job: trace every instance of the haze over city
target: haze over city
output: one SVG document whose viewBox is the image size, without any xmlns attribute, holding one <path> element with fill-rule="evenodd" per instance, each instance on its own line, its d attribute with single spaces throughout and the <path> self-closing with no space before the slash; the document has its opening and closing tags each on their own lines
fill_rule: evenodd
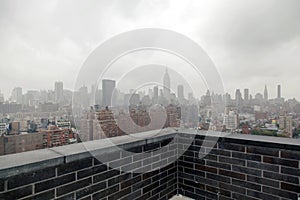
<svg viewBox="0 0 300 200">
<path fill-rule="evenodd" d="M 298 92 L 300 68 L 299 69 L 300 41 L 300 33 L 299 16 L 300 2 L 296 0 L 281 1 L 277 0 L 237 2 L 228 0 L 226 1 L 132 1 L 128 2 L 118 1 L 50 1 L 45 2 L 35 1 L 0 1 L 0 24 L 1 28 L 0 49 L 1 61 L 0 65 L 1 83 L 1 91 L 7 100 L 14 87 L 22 87 L 24 91 L 34 89 L 53 89 L 53 82 L 60 80 L 64 82 L 64 87 L 72 90 L 81 66 L 89 54 L 100 44 L 114 35 L 137 28 L 154 27 L 172 30 L 184 34 L 199 44 L 213 61 L 223 80 L 225 90 L 233 95 L 236 88 L 249 88 L 251 93 L 263 93 L 264 85 L 268 85 L 269 97 L 276 98 L 276 84 L 282 84 L 282 96 L 289 98 L 296 97 L 299 101 L 300 97 Z M 174 69 L 182 67 L 174 64 Z M 202 88 L 201 95 L 207 88 Z"/>
</svg>

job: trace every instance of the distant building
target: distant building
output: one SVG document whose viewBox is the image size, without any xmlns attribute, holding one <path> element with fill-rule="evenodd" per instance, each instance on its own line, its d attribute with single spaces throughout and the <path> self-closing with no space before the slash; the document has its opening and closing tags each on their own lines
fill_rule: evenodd
<svg viewBox="0 0 300 200">
<path fill-rule="evenodd" d="M 89 98 L 88 91 L 88 87 L 84 85 L 85 86 L 80 87 L 78 92 L 80 93 L 78 93 L 79 97 L 79 104 L 85 108 L 89 107 Z"/>
<path fill-rule="evenodd" d="M 0 113 L 4 114 L 9 113 L 16 113 L 22 111 L 22 106 L 21 104 L 13 103 L 0 103 Z"/>
<path fill-rule="evenodd" d="M 67 120 L 61 119 L 57 119 L 59 120 L 56 120 L 55 125 L 59 128 L 64 129 L 68 128 L 66 129 L 69 129 L 71 128 L 71 122 Z"/>
<path fill-rule="evenodd" d="M 11 101 L 16 102 L 18 104 L 22 104 L 23 99 L 22 88 L 20 87 L 15 87 L 12 92 Z"/>
<path fill-rule="evenodd" d="M 96 118 L 101 128 L 101 132 L 103 132 L 106 138 L 107 137 L 113 137 L 123 135 L 123 133 L 119 128 L 117 125 L 114 114 L 111 110 L 107 108 L 98 112 L 96 112 Z"/>
<path fill-rule="evenodd" d="M 242 95 L 239 89 L 237 89 L 235 95 L 235 101 L 237 109 L 239 110 L 242 105 Z"/>
<path fill-rule="evenodd" d="M 95 104 L 98 105 L 102 105 L 102 90 L 98 89 L 96 89 L 95 94 Z"/>
<path fill-rule="evenodd" d="M 292 137 L 292 116 L 284 115 L 283 116 L 279 116 L 278 125 L 279 123 L 279 129 L 281 129 L 285 131 L 287 133 L 288 137 Z"/>
<path fill-rule="evenodd" d="M 103 106 L 115 106 L 115 98 L 113 98 L 113 93 L 115 89 L 116 83 L 114 80 L 110 80 L 106 79 L 104 80 L 102 80 L 102 91 L 103 93 L 102 98 L 102 102 Z"/>
<path fill-rule="evenodd" d="M 140 95 L 135 93 L 131 94 L 130 93 L 129 104 L 130 105 L 138 105 L 140 102 Z"/>
<path fill-rule="evenodd" d="M 178 96 L 178 98 L 180 101 L 184 99 L 184 89 L 183 85 L 178 85 L 177 89 L 178 91 L 177 90 Z"/>
<path fill-rule="evenodd" d="M 153 98 L 158 98 L 158 86 L 155 86 L 153 90 Z"/>
<path fill-rule="evenodd" d="M 250 134 L 250 130 L 249 125 L 245 124 L 243 124 L 242 127 L 242 134 Z"/>
<path fill-rule="evenodd" d="M 59 106 L 58 104 L 54 104 L 49 102 L 50 103 L 44 103 L 39 105 L 40 111 L 43 112 L 54 112 L 58 111 L 59 107 Z"/>
<path fill-rule="evenodd" d="M 39 102 L 39 91 L 35 90 L 28 90 L 26 94 L 24 96 L 24 104 L 28 106 L 38 106 Z"/>
<path fill-rule="evenodd" d="M 13 121 L 11 124 L 11 133 L 15 133 L 26 132 L 28 131 L 28 125 L 27 121 Z"/>
<path fill-rule="evenodd" d="M 264 99 L 263 100 L 263 95 L 261 93 L 257 93 L 256 95 L 255 93 L 255 103 L 259 105 L 261 105 L 262 104 Z"/>
<path fill-rule="evenodd" d="M 62 103 L 63 101 L 64 96 L 63 95 L 63 82 L 55 82 L 55 91 L 54 89 L 55 95 L 55 102 L 58 103 Z"/>
<path fill-rule="evenodd" d="M 163 87 L 164 85 L 163 93 L 165 98 L 166 98 L 168 102 L 170 101 L 171 85 L 170 81 L 170 77 L 168 73 L 168 70 L 167 67 L 163 78 Z"/>
<path fill-rule="evenodd" d="M 4 101 L 4 94 L 1 93 L 1 90 L 0 93 L 0 103 L 3 103 Z"/>
<path fill-rule="evenodd" d="M 7 133 L 7 123 L 0 123 L 0 136 Z"/>
<path fill-rule="evenodd" d="M 52 90 L 48 90 L 47 93 L 47 98 L 46 96 L 47 102 L 49 102 L 55 103 L 55 92 Z"/>
<path fill-rule="evenodd" d="M 264 93 L 264 101 L 268 101 L 268 93 L 267 86 L 265 84 Z"/>
<path fill-rule="evenodd" d="M 26 134 L 8 135 L 4 135 L 0 136 L 0 155 L 4 155 L 16 153 L 33 150 L 40 149 L 42 148 L 43 140 L 43 135 L 39 133 L 24 133 Z"/>
<path fill-rule="evenodd" d="M 68 128 L 62 129 L 60 129 L 55 126 L 50 126 L 49 125 L 48 130 L 43 130 L 39 132 L 42 134 L 43 142 L 42 148 L 48 148 L 56 146 L 60 146 L 65 145 L 69 143 L 69 138 L 73 138 L 74 136 L 74 135 L 71 129 L 66 129 Z"/>
<path fill-rule="evenodd" d="M 232 101 L 231 96 L 229 93 L 226 93 L 223 98 L 224 99 L 224 103 L 226 107 L 227 106 L 231 105 Z"/>
<path fill-rule="evenodd" d="M 224 115 L 223 121 L 223 125 L 225 125 L 227 130 L 231 130 L 232 131 L 238 128 L 239 122 L 239 117 L 237 113 L 233 111 L 229 111 L 229 113 Z"/>
<path fill-rule="evenodd" d="M 152 130 L 161 129 L 167 127 L 179 127 L 181 114 L 180 111 L 180 107 L 172 105 L 167 106 L 164 110 L 161 106 L 157 106 L 152 107 L 150 113 L 147 109 L 147 105 L 140 104 L 138 105 L 129 105 L 129 113 L 120 112 L 116 116 L 111 109 L 107 108 L 96 112 L 92 110 L 87 113 L 86 118 L 80 121 L 80 139 L 84 141 L 107 138 L 108 137 L 114 137 L 123 135 L 128 134 L 142 132 Z"/>
<path fill-rule="evenodd" d="M 165 127 L 180 127 L 181 111 L 180 107 L 178 107 L 174 105 L 171 104 L 166 107 L 167 118 L 166 122 Z"/>
<path fill-rule="evenodd" d="M 208 89 L 205 96 L 204 94 L 201 98 L 201 103 L 202 105 L 208 107 L 206 106 L 211 106 L 212 102 L 212 98 L 210 94 L 210 92 Z"/>
<path fill-rule="evenodd" d="M 255 121 L 262 120 L 267 120 L 268 118 L 268 114 L 269 113 L 265 112 L 256 111 L 255 114 Z"/>
<path fill-rule="evenodd" d="M 0 103 L 3 103 L 5 101 L 4 96 L 3 92 L 2 94 L 0 89 Z"/>
<path fill-rule="evenodd" d="M 151 99 L 149 95 L 145 95 L 141 100 L 142 104 L 145 105 L 150 106 L 152 103 Z"/>
<path fill-rule="evenodd" d="M 96 103 L 96 96 L 97 88 L 96 84 L 92 84 L 91 87 L 91 89 L 89 95 L 90 95 L 89 100 L 89 105 L 95 105 Z"/>
<path fill-rule="evenodd" d="M 189 128 L 192 128 L 197 127 L 199 120 L 199 114 L 202 114 L 200 113 L 199 112 L 198 105 L 192 105 L 194 104 L 188 105 L 189 104 L 185 104 L 180 106 L 180 112 L 181 114 L 180 118 L 182 122 L 182 126 Z M 205 121 L 206 115 L 206 114 L 203 114 L 203 118 Z M 206 110 L 203 112 L 207 112 Z"/>
<path fill-rule="evenodd" d="M 281 97 L 281 85 L 277 85 L 277 98 L 280 99 Z"/>
<path fill-rule="evenodd" d="M 249 89 L 245 88 L 244 91 L 244 100 L 247 101 L 249 100 Z"/>
</svg>

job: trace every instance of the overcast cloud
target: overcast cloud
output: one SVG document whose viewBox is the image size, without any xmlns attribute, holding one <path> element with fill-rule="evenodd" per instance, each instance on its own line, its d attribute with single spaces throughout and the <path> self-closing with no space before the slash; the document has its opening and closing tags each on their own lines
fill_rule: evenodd
<svg viewBox="0 0 300 200">
<path fill-rule="evenodd" d="M 282 95 L 287 98 L 295 97 L 300 101 L 300 22 L 300 0 L 258 0 L 238 1 L 232 0 L 214 1 L 210 0 L 202 1 L 197 0 L 191 1 L 156 0 L 150 1 L 137 0 L 123 1 L 81 1 L 77 0 L 59 1 L 50 0 L 44 1 L 37 0 L 31 1 L 1 0 L 0 5 L 0 65 L 1 85 L 0 90 L 5 94 L 5 98 L 9 97 L 13 87 L 19 86 L 25 89 L 53 89 L 54 81 L 61 80 L 66 88 L 72 89 L 81 66 L 89 54 L 101 43 L 114 35 L 137 28 L 153 27 L 173 30 L 186 35 L 198 43 L 207 53 L 215 64 L 223 80 L 225 90 L 233 94 L 236 88 L 242 89 L 249 88 L 251 93 L 263 92 L 265 83 L 268 87 L 270 99 L 276 96 L 276 84 L 282 84 Z"/>
</svg>

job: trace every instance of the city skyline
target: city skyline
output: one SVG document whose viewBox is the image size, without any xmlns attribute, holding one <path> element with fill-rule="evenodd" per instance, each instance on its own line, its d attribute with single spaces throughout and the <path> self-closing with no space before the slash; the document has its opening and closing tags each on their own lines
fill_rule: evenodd
<svg viewBox="0 0 300 200">
<path fill-rule="evenodd" d="M 225 90 L 233 94 L 238 84 L 240 88 L 248 88 L 252 91 L 262 91 L 265 84 L 269 87 L 269 96 L 273 98 L 276 94 L 275 86 L 281 83 L 283 94 L 286 98 L 295 98 L 300 99 L 300 94 L 296 93 L 299 82 L 299 60 L 300 48 L 296 44 L 300 44 L 299 11 L 299 1 L 276 1 L 239 3 L 231 1 L 192 1 L 188 3 L 184 2 L 167 1 L 154 3 L 133 1 L 125 6 L 123 2 L 118 2 L 122 5 L 99 2 L 89 2 L 54 1 L 43 3 L 37 1 L 27 2 L 1 1 L 0 27 L 7 27 L 1 33 L 1 43 L 0 52 L 2 56 L 0 67 L 2 91 L 7 98 L 13 87 L 21 86 L 24 91 L 31 89 L 50 89 L 55 80 L 63 80 L 65 88 L 72 89 L 81 66 L 91 51 L 104 41 L 114 35 L 133 29 L 147 27 L 155 27 L 173 30 L 186 35 L 201 45 L 215 64 L 223 80 Z M 92 10 L 83 13 L 80 17 L 75 14 L 86 8 Z M 111 12 L 92 12 L 100 8 Z M 33 15 L 30 11 L 33 7 L 36 11 Z M 65 15 L 66 11 L 71 11 L 70 15 Z M 70 22 L 76 20 L 76 25 Z M 175 70 L 181 66 L 174 66 Z M 188 13 L 183 11 L 189 9 Z"/>
<path fill-rule="evenodd" d="M 214 93 L 214 91 L 208 90 L 199 97 L 195 96 L 194 97 L 199 100 L 209 91 L 217 95 L 224 95 L 229 94 L 232 99 L 236 99 L 237 91 L 240 96 L 243 100 L 250 100 L 250 96 L 254 100 L 256 95 L 261 95 L 264 100 L 268 100 L 282 98 L 286 100 L 291 99 L 296 99 L 298 102 L 298 99 L 294 97 L 290 98 L 285 98 L 282 94 L 282 87 L 279 83 L 276 87 L 276 94 L 270 98 L 268 88 L 269 88 L 266 84 L 264 90 L 260 91 L 252 92 L 247 87 L 242 89 L 238 88 L 235 89 L 234 93 L 230 93 L 226 91 L 223 93 Z M 28 91 L 31 92 L 35 91 L 37 92 L 50 91 L 54 92 L 54 97 L 53 102 L 58 103 L 62 101 L 61 96 L 58 100 L 57 97 L 57 87 L 59 87 L 59 92 L 62 97 L 63 91 L 67 91 L 68 89 L 64 88 L 62 81 L 55 81 L 53 89 L 45 90 L 32 90 L 24 91 L 22 87 L 14 87 L 11 92 L 9 96 L 4 98 L 4 101 L 19 103 L 22 103 L 21 96 L 19 95 L 25 95 Z M 124 94 L 131 94 L 134 90 L 134 93 L 142 92 L 142 94 L 155 96 L 155 89 L 158 88 L 158 96 L 159 94 L 159 87 L 163 93 L 169 90 L 165 90 L 166 87 L 162 84 L 161 86 L 155 86 L 146 90 L 138 90 L 130 89 L 127 91 L 117 90 Z M 113 90 L 119 88 L 116 88 L 116 81 L 109 79 L 102 79 L 102 87 L 98 88 L 98 90 L 103 90 L 103 84 L 103 83 L 107 84 L 113 84 L 109 88 L 109 92 L 105 92 L 112 97 L 106 97 L 102 96 L 102 100 L 109 103 L 115 94 L 113 94 Z M 175 94 L 178 99 L 183 98 L 188 99 L 189 92 L 187 92 L 185 87 L 181 84 L 176 84 L 178 85 L 174 85 L 176 89 L 169 94 Z M 92 93 L 92 91 L 95 86 L 93 85 L 89 87 L 83 84 L 79 90 L 86 87 L 88 93 Z M 163 83 L 165 80 L 165 76 L 164 74 Z M 149 89 L 151 90 L 152 94 L 149 93 Z M 73 94 L 75 91 L 70 90 Z M 13 97 L 17 95 L 19 97 Z M 0 89 L 0 94 L 2 94 L 1 91 Z M 166 84 L 171 84 L 167 82 Z"/>
</svg>

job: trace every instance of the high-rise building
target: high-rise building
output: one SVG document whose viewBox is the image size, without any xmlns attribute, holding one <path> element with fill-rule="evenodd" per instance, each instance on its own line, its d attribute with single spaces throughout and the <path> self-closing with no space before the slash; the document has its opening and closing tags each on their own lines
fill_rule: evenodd
<svg viewBox="0 0 300 200">
<path fill-rule="evenodd" d="M 148 90 L 148 94 L 151 99 L 153 96 L 153 91 L 150 87 Z"/>
<path fill-rule="evenodd" d="M 245 88 L 244 91 L 244 100 L 247 101 L 249 100 L 249 89 Z"/>
<path fill-rule="evenodd" d="M 55 103 L 62 103 L 63 101 L 63 82 L 59 81 L 57 82 L 55 82 L 55 91 L 54 89 L 55 97 Z"/>
<path fill-rule="evenodd" d="M 267 101 L 268 101 L 268 93 L 267 86 L 265 84 L 264 93 L 264 100 Z"/>
<path fill-rule="evenodd" d="M 22 104 L 23 97 L 22 94 L 22 88 L 20 87 L 15 87 L 12 92 L 11 100 L 19 104 Z"/>
<path fill-rule="evenodd" d="M 39 94 L 39 91 L 35 90 L 28 90 L 26 94 L 24 95 L 24 99 L 23 103 L 24 101 L 26 105 L 33 106 L 38 106 L 40 97 L 39 96 L 40 92 Z"/>
<path fill-rule="evenodd" d="M 90 106 L 89 103 L 88 88 L 87 86 L 83 85 L 83 86 L 79 88 L 78 93 L 79 91 L 78 95 L 79 93 L 79 104 L 84 107 L 86 108 Z"/>
<path fill-rule="evenodd" d="M 235 95 L 235 99 L 238 100 L 242 98 L 242 96 L 240 90 L 241 89 L 236 89 Z"/>
<path fill-rule="evenodd" d="M 158 86 L 155 86 L 153 90 L 154 92 L 153 91 L 153 96 L 154 98 L 158 98 Z"/>
<path fill-rule="evenodd" d="M 229 93 L 226 93 L 223 97 L 224 103 L 226 106 L 230 105 L 232 101 L 231 96 Z"/>
<path fill-rule="evenodd" d="M 1 89 L 0 92 L 0 103 L 3 103 L 4 101 L 4 94 L 1 93 Z"/>
<path fill-rule="evenodd" d="M 183 85 L 178 85 L 177 89 L 178 91 L 177 90 L 178 95 L 178 99 L 181 100 L 185 99 L 184 98 L 184 89 Z"/>
<path fill-rule="evenodd" d="M 114 97 L 113 99 L 113 93 L 115 89 L 115 84 L 116 86 L 115 80 L 111 80 L 105 79 L 103 80 L 102 81 L 102 89 L 103 93 L 102 98 L 102 102 L 103 106 L 114 106 L 115 104 L 114 98 L 115 99 Z"/>
<path fill-rule="evenodd" d="M 95 93 L 95 104 L 97 105 L 101 105 L 102 103 L 102 90 L 101 89 L 97 89 Z"/>
<path fill-rule="evenodd" d="M 277 98 L 281 98 L 281 85 L 277 85 Z"/>
<path fill-rule="evenodd" d="M 166 69 L 163 80 L 163 84 L 164 88 L 163 93 L 165 98 L 169 101 L 170 99 L 170 76 L 169 76 L 167 68 Z"/>
<path fill-rule="evenodd" d="M 238 108 L 241 106 L 242 102 L 242 95 L 239 89 L 237 89 L 235 95 L 235 100 L 237 109 Z"/>
</svg>

